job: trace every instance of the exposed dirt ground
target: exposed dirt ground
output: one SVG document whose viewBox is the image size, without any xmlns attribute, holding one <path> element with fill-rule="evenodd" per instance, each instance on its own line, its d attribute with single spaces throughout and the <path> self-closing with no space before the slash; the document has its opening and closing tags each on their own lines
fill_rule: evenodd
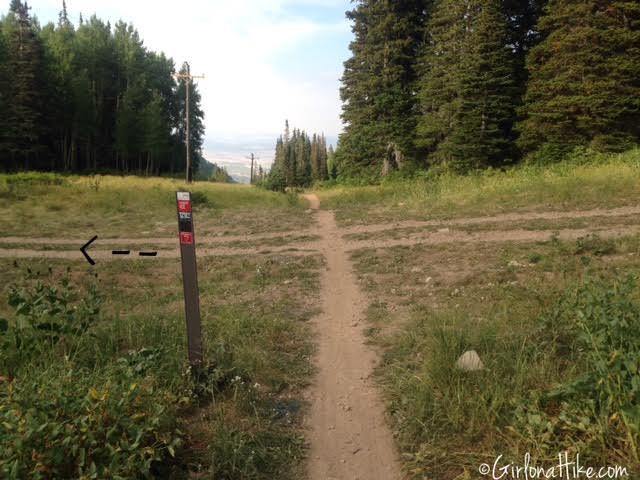
<svg viewBox="0 0 640 480">
<path fill-rule="evenodd" d="M 308 421 L 310 448 L 308 471 L 310 480 L 393 480 L 402 478 L 399 460 L 391 432 L 386 422 L 383 403 L 370 377 L 377 360 L 375 352 L 367 346 L 363 331 L 369 301 L 359 288 L 349 255 L 356 250 L 418 245 L 477 244 L 496 242 L 524 242 L 547 241 L 553 236 L 565 240 L 573 240 L 595 232 L 603 239 L 640 233 L 640 224 L 628 222 L 628 216 L 640 214 L 640 207 L 628 207 L 609 210 L 598 210 L 511 214 L 444 221 L 404 222 L 353 227 L 338 229 L 333 212 L 319 210 L 319 200 L 314 194 L 307 197 L 316 214 L 317 227 L 302 231 L 244 235 L 228 235 L 212 232 L 197 238 L 199 257 L 255 254 L 324 255 L 327 269 L 322 272 L 322 313 L 315 322 L 318 335 L 317 377 L 307 396 L 312 406 Z M 0 258 L 57 258 L 82 260 L 80 249 L 87 239 L 70 239 L 7 237 L 0 239 Z M 99 239 L 88 251 L 96 261 L 139 259 L 138 251 L 154 246 L 165 246 L 154 259 L 145 257 L 144 261 L 159 261 L 170 258 L 178 258 L 180 254 L 175 236 L 143 239 Z M 592 228 L 578 228 L 527 230 L 519 228 L 515 222 L 540 220 L 591 219 Z M 396 230 L 401 228 L 416 229 L 398 238 L 376 238 L 376 233 Z M 495 230 L 465 232 L 456 226 L 499 224 Z M 127 257 L 113 257 L 110 246 L 135 250 Z M 598 217 L 619 218 L 621 222 L 599 227 Z M 345 235 L 364 234 L 356 240 L 346 240 Z M 416 267 L 416 275 L 426 276 L 421 267 Z M 304 236 L 320 236 L 310 239 Z"/>
<path fill-rule="evenodd" d="M 317 360 L 318 374 L 310 395 L 312 410 L 308 421 L 310 445 L 309 476 L 310 480 L 327 480 L 331 479 L 350 480 L 391 480 L 401 478 L 400 468 L 391 432 L 384 417 L 384 406 L 370 378 L 376 362 L 375 353 L 365 345 L 365 338 L 363 333 L 365 314 L 368 302 L 359 289 L 346 250 L 346 245 L 336 224 L 333 212 L 319 211 L 318 220 L 322 237 L 318 247 L 327 261 L 327 267 L 322 276 L 322 296 L 323 313 L 316 320 L 319 341 Z M 313 208 L 319 208 L 319 201 L 315 195 L 307 196 Z"/>
</svg>

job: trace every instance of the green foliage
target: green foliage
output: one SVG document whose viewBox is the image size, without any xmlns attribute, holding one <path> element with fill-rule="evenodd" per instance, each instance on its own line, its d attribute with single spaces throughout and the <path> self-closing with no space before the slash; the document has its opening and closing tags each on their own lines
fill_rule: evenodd
<svg viewBox="0 0 640 480">
<path fill-rule="evenodd" d="M 260 184 L 270 190 L 283 192 L 288 187 L 306 187 L 315 181 L 322 181 L 328 179 L 328 154 L 325 135 L 315 135 L 311 138 L 303 131 L 295 129 L 291 135 L 288 121 L 286 121 L 285 134 L 277 139 L 274 163 L 269 174 Z"/>
<path fill-rule="evenodd" d="M 576 441 L 580 452 L 586 455 L 602 449 L 634 453 L 637 462 L 640 444 L 640 345 L 640 300 L 636 278 L 628 277 L 617 281 L 589 280 L 566 293 L 544 318 L 540 335 L 558 358 L 573 358 L 581 367 L 577 375 L 567 378 L 531 402 L 522 402 L 516 417 L 532 440 L 552 452 L 567 448 L 575 448 Z"/>
<path fill-rule="evenodd" d="M 489 169 L 465 175 L 454 174 L 441 167 L 418 172 L 409 179 L 393 179 L 373 185 L 375 178 L 359 178 L 360 183 L 341 180 L 335 188 L 319 192 L 324 207 L 338 210 L 338 220 L 345 222 L 362 223 L 388 222 L 390 218 L 399 219 L 425 219 L 488 215 L 504 212 L 505 204 L 514 210 L 546 209 L 555 210 L 613 207 L 628 205 L 640 200 L 640 150 L 636 149 L 620 154 L 601 154 L 579 148 L 562 162 L 547 166 L 524 164 L 502 170 Z"/>
<path fill-rule="evenodd" d="M 590 234 L 588 235 L 577 239 L 576 244 L 575 254 L 581 254 L 590 253 L 597 256 L 609 255 L 610 254 L 615 253 L 616 249 L 614 240 L 610 239 L 604 239 L 596 234 Z"/>
<path fill-rule="evenodd" d="M 38 280 L 10 286 L 8 302 L 15 312 L 12 318 L 0 320 L 0 424 L 4 427 L 0 436 L 0 476 L 7 479 L 40 478 L 151 478 L 155 469 L 176 455 L 184 436 L 176 428 L 175 412 L 179 405 L 189 401 L 178 391 L 167 390 L 149 370 L 162 361 L 157 352 L 143 349 L 120 358 L 114 362 L 99 365 L 86 356 L 86 338 L 98 333 L 102 300 L 94 283 L 84 290 L 64 277 L 59 284 Z M 92 356 L 96 355 L 100 347 L 94 345 Z"/>
<path fill-rule="evenodd" d="M 5 178 L 5 182 L 8 187 L 18 189 L 22 188 L 27 189 L 40 186 L 60 186 L 65 185 L 68 183 L 65 177 L 51 173 L 31 172 L 25 172 L 23 173 L 19 173 Z"/>
<path fill-rule="evenodd" d="M 45 150 L 44 132 L 47 126 L 42 110 L 45 98 L 44 91 L 44 56 L 42 42 L 38 34 L 37 27 L 31 19 L 27 4 L 17 1 L 12 3 L 9 15 L 4 18 L 4 29 L 7 41 L 6 69 L 11 80 L 6 93 L 6 108 L 3 112 L 4 122 L 4 140 L 0 154 L 4 164 L 18 156 L 23 160 L 23 167 L 28 170 L 37 156 Z"/>
<path fill-rule="evenodd" d="M 50 478 L 153 478 L 159 463 L 169 461 L 183 444 L 183 434 L 175 428 L 174 410 L 179 400 L 154 385 L 153 381 L 132 371 L 115 365 L 98 373 L 72 367 L 65 371 L 48 371 L 48 376 L 21 379 L 0 386 L 0 421 L 4 429 L 0 443 L 0 474 L 6 479 Z"/>
<path fill-rule="evenodd" d="M 0 167 L 6 171 L 38 169 L 72 172 L 103 171 L 133 172 L 146 175 L 183 174 L 186 165 L 185 138 L 186 85 L 174 79 L 175 68 L 173 60 L 147 49 L 133 26 L 119 21 L 113 27 L 94 16 L 76 27 L 70 21 L 64 4 L 57 24 L 50 23 L 41 29 L 31 16 L 27 4 L 17 0 L 0 23 L 0 106 L 5 113 L 0 120 Z M 191 84 L 191 154 L 195 172 L 202 155 L 202 140 L 204 133 L 201 99 L 196 85 Z M 187 72 L 184 65 L 180 73 Z"/>
<path fill-rule="evenodd" d="M 60 288 L 39 281 L 33 286 L 11 287 L 7 303 L 15 310 L 14 317 L 8 320 L 2 319 L 5 327 L 2 336 L 2 350 L 0 356 L 10 375 L 16 374 L 14 370 L 27 360 L 37 360 L 43 353 L 59 343 L 65 355 L 69 355 L 74 344 L 74 338 L 84 333 L 99 319 L 101 300 L 94 285 L 90 286 L 84 298 L 80 299 L 77 294 L 75 286 L 71 285 L 68 279 L 63 279 Z"/>
<path fill-rule="evenodd" d="M 522 111 L 526 117 L 519 126 L 521 148 L 535 159 L 538 151 L 543 150 L 543 158 L 553 151 L 557 160 L 575 145 L 586 145 L 601 151 L 621 151 L 629 148 L 640 140 L 640 88 L 637 79 L 640 74 L 640 6 L 637 2 L 621 1 L 608 2 L 551 0 L 539 24 L 544 40 L 531 50 L 527 61 L 530 77 Z"/>
<path fill-rule="evenodd" d="M 507 28 L 508 24 L 499 1 L 463 3 L 454 1 L 443 0 L 435 3 L 427 28 L 429 39 L 422 61 L 423 76 L 421 81 L 420 100 L 422 116 L 418 125 L 416 142 L 424 150 L 430 165 L 443 164 L 455 171 L 463 173 L 490 166 L 500 166 L 513 159 L 511 128 L 515 118 L 516 85 L 514 79 L 515 66 L 511 49 L 507 47 L 509 37 Z"/>
<path fill-rule="evenodd" d="M 528 452 L 540 463 L 554 462 L 559 452 L 579 453 L 582 460 L 597 465 L 623 464 L 632 472 L 639 463 L 639 447 L 640 345 L 640 292 L 633 277 L 607 279 L 588 277 L 586 281 L 572 280 L 560 295 L 552 286 L 546 288 L 534 281 L 530 288 L 505 289 L 504 285 L 496 287 L 495 300 L 489 309 L 466 307 L 436 311 L 417 310 L 413 319 L 403 332 L 393 334 L 381 370 L 391 410 L 412 478 L 451 478 L 466 468 L 474 469 L 487 458 L 503 454 L 505 459 L 521 459 L 520 452 Z M 481 372 L 463 372 L 455 366 L 461 353 L 472 349 L 478 352 L 485 366 Z"/>
<path fill-rule="evenodd" d="M 550 0 L 507 1 L 489 0 L 465 2 L 442 0 L 415 2 L 385 2 L 360 0 L 349 14 L 355 38 L 350 47 L 352 55 L 345 65 L 341 91 L 345 129 L 340 140 L 335 162 L 340 178 L 357 177 L 376 183 L 387 148 L 394 147 L 406 166 L 412 163 L 424 168 L 444 164 L 455 173 L 513 164 L 523 158 L 534 165 L 560 161 L 581 145 L 602 152 L 620 152 L 634 147 L 640 142 L 639 97 L 637 79 L 640 73 L 640 5 L 624 0 L 614 2 Z"/>
<path fill-rule="evenodd" d="M 416 117 L 415 106 L 416 54 L 423 36 L 422 29 L 425 9 L 432 2 L 421 0 L 390 2 L 360 0 L 347 16 L 353 23 L 352 28 L 355 38 L 350 45 L 352 56 L 345 63 L 341 92 L 343 107 L 342 118 L 346 126 L 340 139 L 339 158 L 341 175 L 355 176 L 370 168 L 380 175 L 386 150 L 390 144 L 395 145 L 404 156 L 412 154 L 412 146 Z"/>
</svg>

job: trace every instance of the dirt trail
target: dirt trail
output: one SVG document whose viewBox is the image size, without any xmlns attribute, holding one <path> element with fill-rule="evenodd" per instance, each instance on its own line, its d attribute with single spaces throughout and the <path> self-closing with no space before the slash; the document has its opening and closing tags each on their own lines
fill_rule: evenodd
<svg viewBox="0 0 640 480">
<path fill-rule="evenodd" d="M 621 217 L 640 214 L 640 207 L 634 206 L 628 206 L 611 209 L 572 210 L 564 211 L 524 212 L 508 213 L 490 216 L 418 221 L 413 220 L 382 224 L 360 225 L 345 227 L 342 231 L 343 235 L 380 232 L 400 228 L 416 228 L 438 226 L 444 227 L 457 225 L 461 226 L 478 225 L 496 223 L 510 223 L 528 220 L 547 220 L 580 219 L 600 217 Z"/>
<path fill-rule="evenodd" d="M 560 240 L 571 241 L 592 234 L 596 234 L 603 238 L 616 238 L 629 235 L 640 234 L 640 226 L 627 226 L 615 228 L 607 228 L 547 230 L 507 230 L 469 233 L 461 231 L 449 231 L 411 234 L 402 239 L 376 240 L 364 240 L 347 242 L 347 250 L 352 251 L 363 249 L 373 249 L 388 248 L 400 246 L 429 245 L 436 245 L 450 243 L 512 242 L 542 242 L 547 241 L 554 235 Z"/>
<path fill-rule="evenodd" d="M 197 240 L 198 244 L 223 244 L 236 242 L 266 240 L 291 237 L 299 237 L 303 236 L 316 235 L 318 231 L 309 229 L 309 230 L 274 232 L 259 234 L 229 235 L 215 235 L 197 236 Z M 22 243 L 36 245 L 82 245 L 89 239 L 71 238 L 29 237 L 0 237 L 0 245 L 5 244 L 17 244 Z M 100 237 L 98 241 L 112 245 L 175 245 L 177 241 L 177 236 L 169 237 L 122 238 L 114 238 Z"/>
<path fill-rule="evenodd" d="M 573 240 L 591 233 L 597 233 L 603 237 L 615 237 L 640 233 L 637 224 L 598 228 L 597 219 L 601 217 L 623 217 L 640 213 L 640 207 L 629 206 L 609 210 L 599 209 L 578 211 L 514 213 L 492 216 L 444 220 L 412 221 L 345 227 L 338 232 L 332 213 L 328 215 L 332 222 L 330 227 L 335 230 L 339 243 L 348 251 L 369 248 L 384 248 L 422 244 L 429 245 L 466 242 L 506 242 L 510 241 L 527 242 L 548 240 L 554 229 L 528 230 L 509 228 L 513 221 L 593 218 L 594 228 L 583 229 L 562 229 L 556 230 L 562 240 Z M 224 256 L 285 253 L 293 255 L 304 255 L 315 254 L 324 243 L 304 236 L 316 236 L 321 232 L 315 227 L 300 232 L 288 231 L 241 235 L 204 235 L 197 238 L 199 256 Z M 79 249 L 86 239 L 31 237 L 0 237 L 0 258 L 40 258 L 83 259 Z M 92 258 L 103 260 L 137 259 L 137 255 L 113 258 L 109 249 L 113 246 L 142 247 L 175 245 L 175 248 L 161 250 L 156 258 L 178 258 L 177 237 L 160 237 L 156 238 L 101 238 L 89 248 Z M 486 224 L 505 223 L 505 229 L 470 233 L 458 230 L 443 229 L 437 232 L 409 232 L 401 239 L 380 239 L 344 240 L 341 236 L 352 234 L 367 234 L 401 228 L 442 227 Z M 326 229 L 327 215 L 322 211 L 318 211 L 319 226 Z M 281 245 L 260 245 L 260 240 L 282 239 Z M 51 247 L 77 245 L 76 249 L 56 249 Z M 312 197 L 314 206 L 320 206 L 317 197 Z M 254 247 L 242 243 L 258 243 Z M 17 245 L 25 245 L 21 248 L 13 248 Z"/>
<path fill-rule="evenodd" d="M 392 436 L 385 420 L 383 404 L 370 378 L 377 356 L 365 344 L 365 338 L 362 332 L 367 301 L 359 289 L 346 251 L 347 247 L 336 224 L 333 212 L 319 211 L 318 217 L 322 238 L 319 247 L 327 262 L 327 267 L 322 276 L 322 297 L 323 313 L 316 321 L 319 340 L 317 363 L 319 371 L 315 384 L 310 393 L 312 409 L 309 421 L 311 447 L 309 465 L 309 480 L 396 480 L 401 478 L 400 468 Z M 314 195 L 307 195 L 313 209 L 319 209 L 319 199 Z"/>
</svg>

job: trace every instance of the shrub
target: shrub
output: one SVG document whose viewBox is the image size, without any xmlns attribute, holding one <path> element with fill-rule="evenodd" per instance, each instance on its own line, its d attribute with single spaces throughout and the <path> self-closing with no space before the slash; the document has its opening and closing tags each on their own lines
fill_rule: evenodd
<svg viewBox="0 0 640 480">
<path fill-rule="evenodd" d="M 96 286 L 90 284 L 84 291 L 64 277 L 60 285 L 39 281 L 9 288 L 9 304 L 15 312 L 11 319 L 0 319 L 0 478 L 15 479 L 72 478 L 165 478 L 183 441 L 183 435 L 176 427 L 177 410 L 189 404 L 191 399 L 190 386 L 186 376 L 168 385 L 157 375 L 157 371 L 167 367 L 167 354 L 159 349 L 141 349 L 124 354 L 117 352 L 113 361 L 99 363 L 82 362 L 81 345 L 92 348 L 95 357 L 101 348 L 91 336 L 98 332 L 94 325 L 99 321 L 102 301 Z"/>
<path fill-rule="evenodd" d="M 9 479 L 44 478 L 149 478 L 155 465 L 173 456 L 182 443 L 182 433 L 175 428 L 175 409 L 180 400 L 173 395 L 156 387 L 150 377 L 140 377 L 134 372 L 118 366 L 96 374 L 86 370 L 54 370 L 33 380 L 26 377 L 0 386 L 0 423 L 3 427 L 0 439 L 0 477 Z"/>
<path fill-rule="evenodd" d="M 636 280 L 632 277 L 616 282 L 606 282 L 602 280 L 591 280 L 566 293 L 544 319 L 542 339 L 546 337 L 559 362 L 571 360 L 579 365 L 580 376 L 567 379 L 543 394 L 536 402 L 522 406 L 518 416 L 523 428 L 538 445 L 547 443 L 549 452 L 558 451 L 558 447 L 565 448 L 578 447 L 581 454 L 601 452 L 604 445 L 606 451 L 628 452 L 637 459 L 640 434 L 640 305 Z"/>
<path fill-rule="evenodd" d="M 62 278 L 60 287 L 38 281 L 32 286 L 10 286 L 8 304 L 15 310 L 14 318 L 9 320 L 0 318 L 0 359 L 5 364 L 3 368 L 10 375 L 14 375 L 21 366 L 30 360 L 39 357 L 59 344 L 63 354 L 69 355 L 75 344 L 75 338 L 85 333 L 99 318 L 102 300 L 95 285 L 90 285 L 82 299 L 78 293 L 79 289 L 66 278 Z"/>
<path fill-rule="evenodd" d="M 588 236 L 577 238 L 576 245 L 575 254 L 581 254 L 590 253 L 597 256 L 602 256 L 611 254 L 616 252 L 615 240 L 611 239 L 604 239 L 596 234 L 589 234 Z"/>
<path fill-rule="evenodd" d="M 62 176 L 52 173 L 30 172 L 25 172 L 12 175 L 6 177 L 6 182 L 10 189 L 13 188 L 37 186 L 59 186 L 67 184 L 67 180 Z"/>
</svg>

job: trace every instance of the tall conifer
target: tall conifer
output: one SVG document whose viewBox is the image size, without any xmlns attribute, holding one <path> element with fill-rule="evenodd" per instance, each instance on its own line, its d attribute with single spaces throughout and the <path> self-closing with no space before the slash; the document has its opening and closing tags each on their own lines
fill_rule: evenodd
<svg viewBox="0 0 640 480">
<path fill-rule="evenodd" d="M 597 0 L 550 0 L 545 14 L 540 21 L 539 26 L 544 40 L 532 50 L 528 58 L 530 77 L 523 112 L 527 117 L 519 126 L 521 147 L 527 153 L 539 152 L 546 158 L 559 158 L 566 152 L 579 144 L 602 150 L 622 150 L 640 142 L 640 29 L 640 2 L 620 0 L 604 2 Z"/>
<path fill-rule="evenodd" d="M 415 126 L 416 114 L 415 89 L 416 73 L 415 69 L 416 53 L 421 41 L 426 0 L 360 0 L 354 9 L 346 14 L 353 23 L 354 40 L 350 46 L 352 56 L 345 64 L 341 92 L 345 129 L 341 139 L 341 160 L 344 165 L 343 171 L 357 171 L 362 168 L 373 167 L 376 173 L 380 172 L 387 148 L 391 143 L 404 155 L 412 154 L 412 136 Z"/>
<path fill-rule="evenodd" d="M 25 4 L 18 0 L 12 1 L 8 23 L 8 68 L 11 79 L 9 96 L 10 100 L 7 112 L 7 140 L 6 145 L 11 155 L 13 167 L 21 166 L 27 170 L 35 165 L 38 157 L 44 153 L 45 147 L 42 142 L 42 137 L 45 131 L 41 110 L 43 103 L 43 53 L 42 44 L 35 27 L 29 14 L 29 7 Z"/>
<path fill-rule="evenodd" d="M 461 56 L 458 89 L 459 106 L 455 114 L 455 121 L 451 136 L 451 145 L 452 167 L 456 170 L 462 172 L 493 166 L 501 166 L 507 161 L 512 162 L 515 156 L 515 152 L 512 147 L 514 138 L 512 131 L 515 118 L 515 105 L 517 94 L 517 87 L 512 53 L 508 44 L 507 22 L 501 8 L 501 0 L 478 0 L 468 13 L 471 20 L 471 29 L 467 34 Z"/>
</svg>

